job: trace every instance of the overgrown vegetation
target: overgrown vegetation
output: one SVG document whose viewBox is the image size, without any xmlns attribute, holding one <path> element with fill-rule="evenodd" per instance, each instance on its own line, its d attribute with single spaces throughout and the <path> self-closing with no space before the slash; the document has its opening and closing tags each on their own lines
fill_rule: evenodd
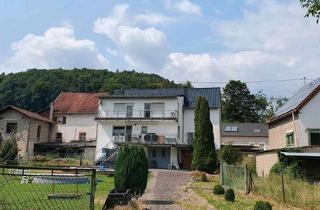
<svg viewBox="0 0 320 210">
<path fill-rule="evenodd" d="M 228 143 L 230 144 L 225 145 L 219 150 L 218 154 L 218 158 L 221 163 L 227 163 L 229 165 L 235 165 L 241 161 L 242 157 L 239 150 L 235 148 L 232 144 Z"/>
<path fill-rule="evenodd" d="M 217 162 L 217 157 L 215 149 L 214 138 L 213 133 L 213 129 L 212 125 L 210 121 L 210 112 L 208 102 L 204 97 L 198 97 L 198 98 L 195 110 L 195 116 L 194 120 L 195 128 L 195 138 L 193 142 L 193 150 L 192 169 L 197 170 L 203 171 L 208 173 L 212 173 L 216 170 Z"/>
<path fill-rule="evenodd" d="M 155 74 L 140 73 L 133 71 L 114 72 L 106 70 L 78 69 L 69 70 L 59 69 L 45 70 L 47 69 L 34 69 L 24 72 L 6 74 L 0 74 L 0 109 L 8 105 L 12 105 L 32 111 L 38 111 L 48 106 L 62 91 L 67 92 L 104 92 L 109 91 L 115 88 L 158 88 L 179 87 L 186 86 L 190 87 L 190 82 L 185 85 L 175 83 Z"/>
<path fill-rule="evenodd" d="M 2 148 L 1 147 L 0 156 L 0 163 L 11 165 L 16 165 L 18 162 L 17 157 L 18 159 L 18 145 L 15 137 L 11 136 L 4 144 Z"/>
<path fill-rule="evenodd" d="M 320 188 L 319 184 L 314 183 L 312 184 L 308 182 L 301 179 L 296 179 L 291 176 L 285 175 L 283 176 L 284 180 L 284 193 L 283 195 L 281 176 L 273 174 L 270 174 L 269 177 L 256 177 L 254 180 L 255 192 L 260 195 L 271 198 L 276 201 L 283 203 L 284 195 L 287 204 L 297 207 L 305 209 L 319 209 L 320 203 Z"/>
<path fill-rule="evenodd" d="M 207 181 L 207 177 L 205 172 L 199 171 L 192 171 L 192 179 L 195 181 Z"/>
<path fill-rule="evenodd" d="M 146 188 L 148 175 L 148 163 L 145 152 L 144 148 L 141 146 L 132 145 L 132 146 L 124 145 L 120 147 L 116 163 L 115 172 L 115 186 L 116 190 L 121 191 L 125 190 L 130 189 L 133 196 L 137 197 L 141 196 L 144 192 Z"/>
</svg>

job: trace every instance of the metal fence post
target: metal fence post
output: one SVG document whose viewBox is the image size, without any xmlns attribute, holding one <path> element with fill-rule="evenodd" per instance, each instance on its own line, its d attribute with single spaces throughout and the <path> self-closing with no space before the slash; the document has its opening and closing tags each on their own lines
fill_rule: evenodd
<svg viewBox="0 0 320 210">
<path fill-rule="evenodd" d="M 96 170 L 94 169 L 92 169 L 91 174 L 91 184 L 90 195 L 89 210 L 94 210 L 94 200 L 95 196 L 96 182 Z"/>
<path fill-rule="evenodd" d="M 282 188 L 283 200 L 286 205 L 285 189 L 284 184 L 284 178 L 282 173 L 281 175 L 281 180 Z"/>
<path fill-rule="evenodd" d="M 220 165 L 220 184 L 222 187 L 224 183 L 223 182 L 223 162 L 221 162 Z"/>
<path fill-rule="evenodd" d="M 245 164 L 244 167 L 245 183 L 245 193 L 248 194 L 248 175 L 247 164 Z"/>
</svg>

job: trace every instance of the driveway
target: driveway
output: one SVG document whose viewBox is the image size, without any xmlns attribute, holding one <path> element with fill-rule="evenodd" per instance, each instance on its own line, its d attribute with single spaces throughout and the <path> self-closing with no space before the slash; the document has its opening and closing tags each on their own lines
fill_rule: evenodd
<svg viewBox="0 0 320 210">
<path fill-rule="evenodd" d="M 187 171 L 183 171 L 163 170 L 157 169 L 159 170 L 151 170 L 151 177 L 148 183 L 147 188 L 145 194 L 141 198 L 142 202 L 144 203 L 146 208 L 153 210 L 164 210 L 168 209 L 173 210 L 179 210 L 184 209 L 179 206 L 176 202 L 182 199 L 183 195 L 183 191 L 184 191 L 187 184 L 191 179 L 191 172 Z"/>
</svg>

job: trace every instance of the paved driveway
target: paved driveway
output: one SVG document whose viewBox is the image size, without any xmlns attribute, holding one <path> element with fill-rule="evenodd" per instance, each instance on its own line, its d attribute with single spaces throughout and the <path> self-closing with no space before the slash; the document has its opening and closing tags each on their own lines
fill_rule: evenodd
<svg viewBox="0 0 320 210">
<path fill-rule="evenodd" d="M 177 210 L 183 209 L 175 203 L 182 198 L 184 188 L 189 180 L 191 179 L 191 172 L 182 171 L 178 171 L 162 170 L 151 170 L 151 179 L 149 180 L 145 194 L 141 198 L 141 199 L 147 208 L 153 210 L 157 210 L 159 209 L 164 210 L 168 209 Z"/>
</svg>

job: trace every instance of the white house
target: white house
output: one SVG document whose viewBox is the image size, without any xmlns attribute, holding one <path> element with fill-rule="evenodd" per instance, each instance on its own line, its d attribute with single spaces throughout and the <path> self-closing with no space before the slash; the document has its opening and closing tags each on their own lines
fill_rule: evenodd
<svg viewBox="0 0 320 210">
<path fill-rule="evenodd" d="M 267 122 L 268 126 L 269 143 L 266 151 L 258 154 L 256 159 L 258 175 L 267 175 L 272 167 L 278 160 L 278 151 L 285 148 L 300 148 L 303 153 L 289 153 L 285 155 L 295 156 L 305 160 L 308 158 L 315 159 L 319 162 L 320 152 L 319 154 L 320 148 L 320 78 L 319 78 L 299 89 L 283 106 L 279 108 L 271 119 Z M 319 165 L 318 168 L 314 167 L 315 169 L 319 170 Z"/>
<path fill-rule="evenodd" d="M 220 88 L 165 88 L 161 89 L 126 89 L 116 90 L 107 96 L 101 96 L 97 118 L 98 126 L 96 153 L 96 159 L 102 156 L 106 148 L 111 148 L 124 143 L 141 144 L 146 147 L 150 167 L 164 168 L 168 168 L 169 164 L 179 164 L 184 168 L 190 168 L 192 158 L 191 147 L 194 131 L 194 111 L 198 96 L 204 96 L 208 101 L 210 109 L 210 119 L 213 125 L 213 129 L 216 148 L 220 148 L 220 123 L 221 119 L 220 96 Z"/>
<path fill-rule="evenodd" d="M 47 142 L 49 138 L 49 129 L 53 122 L 48 119 L 43 117 L 36 113 L 31 112 L 23 109 L 18 108 L 14 106 L 9 106 L 0 111 L 0 147 L 7 140 L 11 137 L 15 137 L 19 148 L 19 154 L 22 158 L 27 159 L 30 157 L 34 156 L 34 147 L 36 143 Z"/>
</svg>

